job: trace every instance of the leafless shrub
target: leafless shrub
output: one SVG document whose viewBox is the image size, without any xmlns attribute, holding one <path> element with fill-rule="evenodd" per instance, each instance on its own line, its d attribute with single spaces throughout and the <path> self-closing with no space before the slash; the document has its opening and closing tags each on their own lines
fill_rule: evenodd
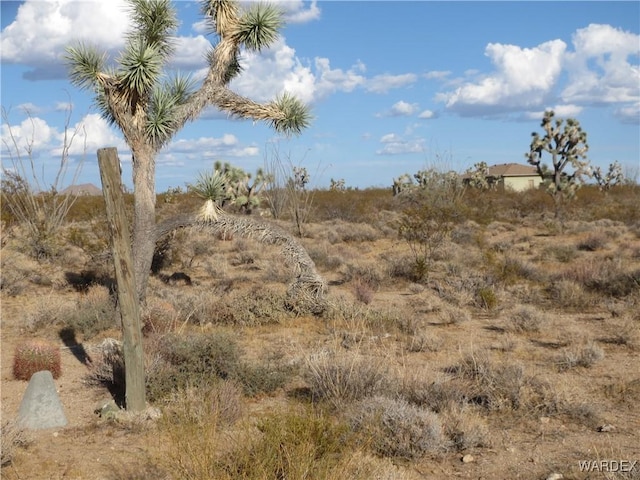
<svg viewBox="0 0 640 480">
<path fill-rule="evenodd" d="M 378 454 L 388 457 L 402 458 L 411 460 L 419 458 L 428 452 L 435 452 L 444 450 L 446 446 L 441 423 L 437 414 L 409 403 L 401 399 L 393 399 L 383 396 L 367 397 L 354 405 L 348 415 L 352 427 L 357 431 L 363 432 L 369 439 L 372 446 Z"/>
<path fill-rule="evenodd" d="M 440 351 L 445 341 L 440 337 L 435 335 L 417 334 L 409 337 L 407 341 L 407 348 L 409 352 L 436 352 Z"/>
<path fill-rule="evenodd" d="M 640 325 L 636 324 L 632 319 L 628 318 L 622 321 L 619 325 L 613 327 L 613 332 L 604 340 L 605 342 L 617 345 L 624 345 L 631 349 L 640 349 Z"/>
<path fill-rule="evenodd" d="M 2 467 L 9 465 L 13 460 L 17 449 L 26 447 L 31 442 L 27 434 L 24 429 L 20 428 L 14 421 L 2 421 L 0 429 L 0 437 L 1 441 L 0 452 L 0 462 Z"/>
<path fill-rule="evenodd" d="M 75 138 L 79 134 L 82 127 L 78 127 L 74 130 L 70 130 L 71 110 L 67 111 L 64 129 L 63 143 L 59 166 L 50 185 L 45 178 L 44 165 L 37 165 L 37 156 L 34 150 L 36 144 L 35 137 L 36 124 L 31 114 L 27 112 L 32 128 L 30 138 L 21 139 L 10 125 L 7 112 L 3 106 L 2 117 L 8 128 L 8 139 L 3 141 L 3 157 L 8 157 L 2 170 L 1 194 L 3 203 L 15 218 L 26 230 L 26 246 L 30 255 L 38 259 L 47 258 L 56 254 L 58 247 L 58 233 L 68 213 L 79 193 L 62 195 L 59 193 L 70 165 L 70 150 Z M 82 166 L 81 161 L 77 166 L 73 175 L 72 184 L 76 181 Z"/>
<path fill-rule="evenodd" d="M 597 251 L 603 249 L 607 243 L 607 239 L 605 235 L 601 233 L 593 233 L 579 242 L 577 246 L 578 250 L 586 251 L 591 252 Z"/>
<path fill-rule="evenodd" d="M 377 394 L 385 390 L 389 382 L 386 370 L 378 360 L 353 352 L 346 354 L 327 350 L 323 350 L 308 356 L 305 360 L 304 375 L 309 385 L 312 397 L 318 400 L 326 400 L 338 408 L 345 403 L 361 399 L 365 397 Z"/>
<path fill-rule="evenodd" d="M 578 255 L 578 252 L 575 246 L 569 245 L 551 245 L 547 250 L 548 254 L 552 256 L 558 261 L 562 263 L 568 263 L 575 259 Z"/>
<path fill-rule="evenodd" d="M 547 292 L 554 305 L 561 308 L 570 308 L 568 309 L 582 308 L 593 305 L 593 300 L 580 284 L 571 280 L 564 280 L 560 279 L 552 282 L 547 288 Z"/>
<path fill-rule="evenodd" d="M 334 244 L 340 241 L 348 243 L 351 242 L 372 242 L 378 240 L 380 237 L 380 232 L 368 223 L 350 223 L 338 222 L 334 228 L 335 235 L 329 240 Z"/>
<path fill-rule="evenodd" d="M 548 322 L 548 318 L 545 313 L 532 306 L 522 305 L 507 314 L 506 329 L 508 331 L 520 333 L 525 332 L 530 333 L 539 332 L 541 328 Z"/>
<path fill-rule="evenodd" d="M 423 373 L 419 372 L 415 372 L 402 378 L 398 390 L 398 395 L 411 403 L 435 412 L 440 413 L 461 407 L 466 402 L 468 386 L 463 382 L 458 381 L 455 379 L 439 379 L 433 380 L 427 379 Z"/>
<path fill-rule="evenodd" d="M 89 385 L 100 386 L 113 387 L 117 389 L 124 389 L 124 357 L 121 342 L 112 338 L 107 338 L 92 349 L 91 354 L 92 361 L 89 366 L 89 371 L 85 378 L 85 382 Z"/>
<path fill-rule="evenodd" d="M 456 408 L 448 411 L 442 414 L 442 418 L 445 432 L 447 437 L 451 440 L 454 448 L 460 451 L 478 447 L 486 447 L 490 446 L 489 435 L 489 429 L 486 421 L 473 410 Z"/>
<path fill-rule="evenodd" d="M 357 278 L 353 283 L 352 287 L 354 296 L 357 300 L 365 304 L 370 304 L 373 299 L 375 292 L 371 285 L 365 280 L 361 278 Z"/>
<path fill-rule="evenodd" d="M 436 313 L 438 323 L 446 325 L 459 324 L 469 321 L 471 317 L 467 310 L 458 307 L 446 305 L 439 309 Z"/>
<path fill-rule="evenodd" d="M 577 349 L 566 350 L 556 361 L 558 367 L 562 372 L 576 367 L 591 368 L 596 363 L 604 358 L 604 351 L 597 344 L 590 342 L 585 345 Z"/>
<path fill-rule="evenodd" d="M 556 411 L 558 407 L 558 401 L 552 388 L 534 377 L 527 376 L 522 365 L 514 363 L 494 363 L 485 352 L 472 352 L 465 355 L 461 361 L 456 365 L 446 370 L 456 378 L 467 381 L 465 395 L 466 402 L 491 410 L 499 410 L 508 409 L 525 412 L 532 411 Z"/>
<path fill-rule="evenodd" d="M 221 381 L 203 386 L 189 385 L 170 394 L 165 400 L 163 410 L 166 420 L 173 423 L 177 421 L 204 422 L 215 418 L 219 425 L 232 425 L 242 417 L 244 406 L 244 399 L 241 386 L 230 380 L 221 380 Z"/>
</svg>

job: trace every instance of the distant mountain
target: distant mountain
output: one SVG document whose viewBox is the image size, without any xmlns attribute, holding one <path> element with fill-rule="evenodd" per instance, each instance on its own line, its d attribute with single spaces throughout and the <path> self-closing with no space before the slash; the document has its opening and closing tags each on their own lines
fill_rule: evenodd
<svg viewBox="0 0 640 480">
<path fill-rule="evenodd" d="M 102 195 L 101 189 L 90 183 L 85 183 L 87 184 L 72 185 L 66 188 L 59 193 L 62 195 L 72 195 L 91 196 L 95 196 Z"/>
</svg>

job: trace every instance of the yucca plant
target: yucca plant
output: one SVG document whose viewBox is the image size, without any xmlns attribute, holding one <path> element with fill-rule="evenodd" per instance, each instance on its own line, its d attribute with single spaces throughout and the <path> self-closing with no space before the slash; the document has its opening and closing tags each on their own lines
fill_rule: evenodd
<svg viewBox="0 0 640 480">
<path fill-rule="evenodd" d="M 58 378 L 61 374 L 61 360 L 59 348 L 55 345 L 44 340 L 35 339 L 27 341 L 18 345 L 15 351 L 13 366 L 13 374 L 16 379 L 21 380 L 29 380 L 33 374 L 40 371 L 47 370 L 52 373 L 53 378 Z"/>
<path fill-rule="evenodd" d="M 216 221 L 225 201 L 229 199 L 228 186 L 228 180 L 226 174 L 215 168 L 212 172 L 200 172 L 197 180 L 195 184 L 189 186 L 189 190 L 205 200 L 205 202 L 198 215 L 199 219 L 206 222 Z"/>
</svg>

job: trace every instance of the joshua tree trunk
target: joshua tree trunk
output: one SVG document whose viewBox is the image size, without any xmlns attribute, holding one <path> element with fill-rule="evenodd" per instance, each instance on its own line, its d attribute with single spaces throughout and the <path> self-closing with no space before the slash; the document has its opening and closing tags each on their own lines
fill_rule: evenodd
<svg viewBox="0 0 640 480">
<path fill-rule="evenodd" d="M 154 236 L 156 196 L 155 191 L 155 153 L 150 149 L 141 148 L 136 150 L 133 156 L 134 209 L 133 234 L 133 248 L 134 266 L 137 291 L 139 299 L 144 302 L 146 298 L 146 293 L 155 246 L 155 240 Z"/>
</svg>

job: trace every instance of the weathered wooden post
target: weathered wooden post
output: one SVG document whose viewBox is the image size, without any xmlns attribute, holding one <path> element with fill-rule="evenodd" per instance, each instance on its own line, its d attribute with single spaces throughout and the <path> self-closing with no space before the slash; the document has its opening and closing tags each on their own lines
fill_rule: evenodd
<svg viewBox="0 0 640 480">
<path fill-rule="evenodd" d="M 97 153 L 103 191 L 106 204 L 106 210 L 111 236 L 111 243 L 116 277 L 118 302 L 122 320 L 126 391 L 126 409 L 132 411 L 140 411 L 146 408 L 145 394 L 144 357 L 139 309 L 139 301 L 137 293 L 133 265 L 131 241 L 122 192 L 121 173 L 117 149 L 112 147 L 99 149 Z"/>
</svg>

